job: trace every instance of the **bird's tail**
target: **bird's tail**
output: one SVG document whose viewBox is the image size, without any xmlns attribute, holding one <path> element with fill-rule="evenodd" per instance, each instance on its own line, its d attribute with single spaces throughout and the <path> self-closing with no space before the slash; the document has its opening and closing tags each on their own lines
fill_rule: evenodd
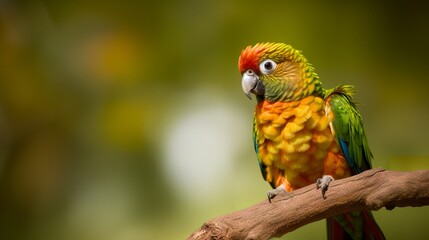
<svg viewBox="0 0 429 240">
<path fill-rule="evenodd" d="M 384 240 L 385 237 L 382 231 L 376 222 L 371 212 L 366 210 L 362 211 L 355 211 L 346 213 L 339 215 L 333 217 L 327 218 L 327 225 L 328 239 L 333 240 L 344 240 L 342 239 L 358 240 L 362 239 L 369 240 Z"/>
</svg>

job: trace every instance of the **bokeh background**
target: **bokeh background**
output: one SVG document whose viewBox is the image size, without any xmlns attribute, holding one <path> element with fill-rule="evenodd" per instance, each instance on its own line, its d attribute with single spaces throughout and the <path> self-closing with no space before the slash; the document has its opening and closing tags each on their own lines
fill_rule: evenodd
<svg viewBox="0 0 429 240">
<path fill-rule="evenodd" d="M 373 166 L 402 171 L 429 168 L 429 111 L 428 102 L 429 10 L 423 1 L 293 1 L 92 1 L 72 0 L 22 1 L 0 0 L 0 239 L 65 240 L 86 240 L 185 239 L 207 219 L 249 206 L 264 199 L 269 185 L 262 180 L 253 151 L 251 136 L 252 116 L 255 102 L 249 101 L 242 92 L 237 67 L 237 60 L 241 50 L 248 45 L 263 41 L 286 42 L 301 50 L 315 67 L 326 88 L 345 83 L 357 85 L 357 98 L 375 159 Z M 429 207 L 380 210 L 375 214 L 388 239 L 428 239 Z M 283 239 L 325 239 L 325 222 L 320 220 L 286 235 Z"/>
</svg>

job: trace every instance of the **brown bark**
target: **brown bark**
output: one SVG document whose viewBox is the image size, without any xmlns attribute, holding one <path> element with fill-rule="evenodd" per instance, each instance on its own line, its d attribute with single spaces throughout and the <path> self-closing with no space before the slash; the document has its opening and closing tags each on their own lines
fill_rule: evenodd
<svg viewBox="0 0 429 240">
<path fill-rule="evenodd" d="M 383 207 L 390 210 L 395 207 L 420 206 L 429 205 L 429 170 L 422 170 L 410 172 L 387 171 L 382 169 L 372 169 L 351 177 L 331 182 L 325 200 L 322 196 L 321 191 L 316 189 L 315 184 L 294 191 L 276 196 L 271 203 L 266 200 L 248 208 L 206 221 L 203 225 L 188 238 L 192 240 L 209 239 L 268 239 L 281 236 L 309 223 L 352 210 L 377 210 Z"/>
</svg>

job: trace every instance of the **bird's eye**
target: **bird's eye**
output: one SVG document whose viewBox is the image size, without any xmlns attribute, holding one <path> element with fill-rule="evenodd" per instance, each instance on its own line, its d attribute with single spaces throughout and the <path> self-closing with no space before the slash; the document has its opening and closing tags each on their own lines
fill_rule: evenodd
<svg viewBox="0 0 429 240">
<path fill-rule="evenodd" d="M 262 74 L 266 75 L 272 73 L 275 69 L 277 65 L 273 60 L 269 59 L 267 59 L 260 63 L 259 68 Z"/>
</svg>

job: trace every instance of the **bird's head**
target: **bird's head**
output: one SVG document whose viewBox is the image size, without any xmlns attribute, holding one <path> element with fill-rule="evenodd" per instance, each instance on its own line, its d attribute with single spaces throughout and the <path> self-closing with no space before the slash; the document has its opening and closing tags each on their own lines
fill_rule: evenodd
<svg viewBox="0 0 429 240">
<path fill-rule="evenodd" d="M 242 88 L 247 97 L 251 98 L 251 93 L 270 101 L 287 101 L 298 100 L 310 95 L 321 95 L 323 91 L 318 77 L 310 63 L 309 64 L 300 51 L 294 49 L 289 45 L 281 43 L 259 43 L 253 46 L 249 46 L 241 52 L 238 63 L 239 70 L 242 75 Z"/>
</svg>

